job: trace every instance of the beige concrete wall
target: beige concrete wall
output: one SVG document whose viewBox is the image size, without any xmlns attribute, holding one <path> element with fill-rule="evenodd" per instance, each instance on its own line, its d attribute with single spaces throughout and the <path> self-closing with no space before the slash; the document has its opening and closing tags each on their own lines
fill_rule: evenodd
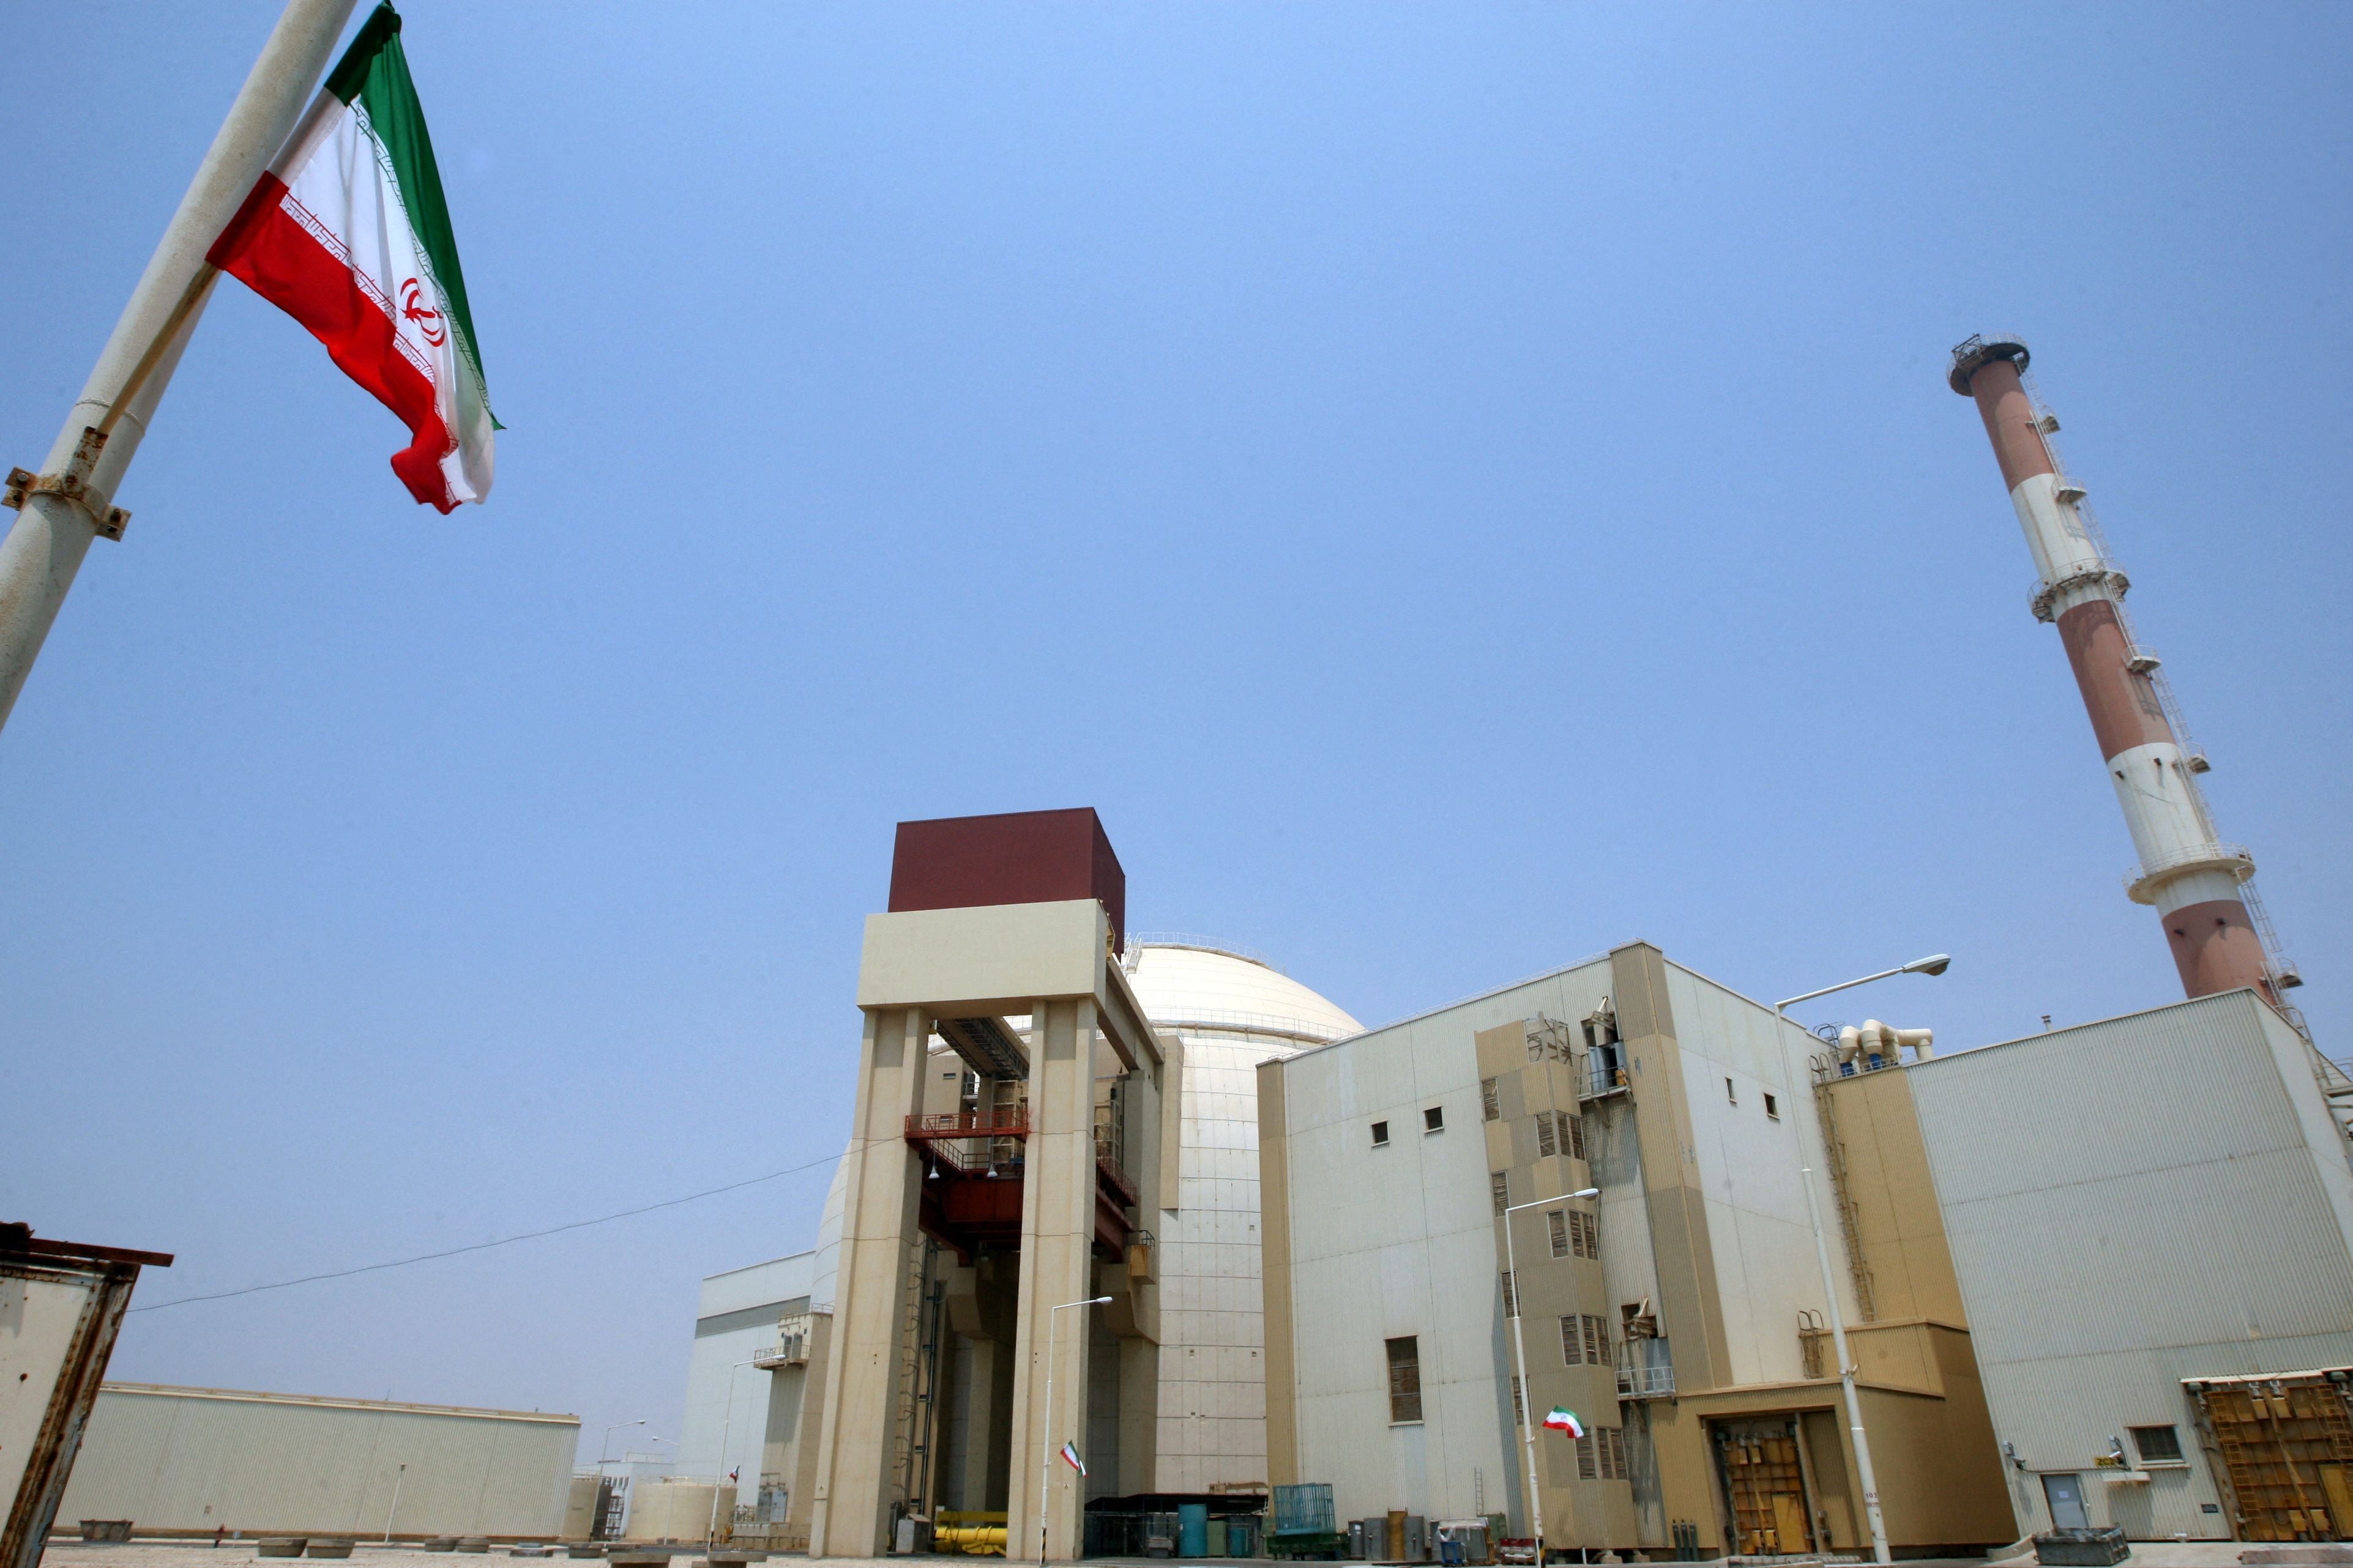
<svg viewBox="0 0 2353 1568">
<path fill-rule="evenodd" d="M 1288 1148 L 1282 1063 L 1270 1060 L 1257 1068 L 1266 1394 L 1268 1479 L 1271 1485 L 1298 1484 L 1299 1477 Z"/>
<path fill-rule="evenodd" d="M 1821 1092 L 1831 1098 L 1833 1120 L 1845 1159 L 1846 1194 L 1853 1204 L 1861 1249 L 1871 1275 L 1877 1318 L 1883 1320 L 1926 1319 L 1965 1329 L 1968 1323 L 1908 1076 L 1903 1070 L 1883 1070 L 1831 1080 Z"/>
<path fill-rule="evenodd" d="M 142 1531 L 381 1534 L 471 1534 L 510 1537 L 552 1536 L 561 1526 L 579 1434 L 578 1417 L 139 1384 L 107 1384 L 99 1396 L 58 1518 L 129 1518 Z"/>
<path fill-rule="evenodd" d="M 1643 1153 L 1642 1170 L 1662 1331 L 1673 1345 L 1678 1389 L 1692 1392 L 1708 1390 L 1729 1381 L 1730 1358 L 1704 1191 L 1692 1136 L 1692 1118 L 1681 1050 L 1669 1002 L 1665 961 L 1658 948 L 1641 942 L 1613 950 L 1610 955 L 1613 1004 L 1633 1077 L 1633 1112 Z"/>
<path fill-rule="evenodd" d="M 1894 1549 L 1955 1554 L 2009 1542 L 2016 1537 L 1989 1418 L 1965 1333 L 1940 1326 L 1914 1324 L 1887 1335 L 1924 1352 L 1932 1366 L 1919 1380 L 1940 1393 L 1863 1384 L 1860 1391 L 1884 1519 Z M 1869 1550 L 1852 1478 L 1857 1472 L 1840 1384 L 1828 1380 L 1721 1391 L 1651 1406 L 1654 1447 L 1670 1519 L 1700 1522 L 1703 1548 L 1721 1551 L 1728 1528 L 1709 1426 L 1715 1420 L 1788 1414 L 1798 1415 L 1817 1508 L 1827 1514 L 1834 1550 Z"/>
</svg>

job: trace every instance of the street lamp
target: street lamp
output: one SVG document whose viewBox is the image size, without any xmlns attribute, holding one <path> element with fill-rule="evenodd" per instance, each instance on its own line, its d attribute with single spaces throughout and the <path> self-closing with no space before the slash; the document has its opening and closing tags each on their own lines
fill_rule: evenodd
<svg viewBox="0 0 2353 1568">
<path fill-rule="evenodd" d="M 1849 1356 L 1841 1308 L 1812 1180 L 1812 1171 L 1810 1165 L 1802 1173 L 1835 1354 L 1838 1358 L 1843 1394 L 1873 1544 L 1874 1563 L 1888 1564 L 1892 1559 L 1855 1380 L 1855 1369 Z M 1785 1020 L 1785 1009 L 1791 1005 L 1900 974 L 1916 973 L 1933 976 L 1944 974 L 1951 962 L 1948 954 L 1939 953 L 1877 973 L 1789 998 L 1776 1004 L 1777 1026 Z"/>
<path fill-rule="evenodd" d="M 406 1463 L 401 1463 L 396 1473 L 396 1488 L 391 1505 L 388 1510 L 384 1539 L 385 1544 L 389 1543 L 393 1522 L 396 1510 L 402 1485 L 405 1480 Z"/>
<path fill-rule="evenodd" d="M 1039 1510 L 1039 1568 L 1044 1568 L 1047 1551 L 1048 1491 L 1054 1452 L 1051 1445 L 1053 1349 L 1058 1312 L 1065 1310 L 1109 1303 L 1113 1298 L 1107 1295 L 1054 1306 L 1049 1310 L 1050 1329 L 1046 1372 L 1046 1393 L 1044 1415 L 1045 1450 L 1041 1466 Z"/>
<path fill-rule="evenodd" d="M 716 1517 L 720 1485 L 723 1479 L 719 1467 L 724 1467 L 727 1445 L 732 1429 L 733 1394 L 736 1375 L 744 1368 L 756 1364 L 753 1360 L 733 1363 L 727 1388 L 726 1412 L 723 1423 L 723 1436 L 714 1465 L 713 1489 L 706 1543 L 707 1554 L 715 1541 Z"/>
<path fill-rule="evenodd" d="M 648 1425 L 645 1419 L 613 1424 L 605 1428 L 600 1447 L 599 1465 L 608 1462 L 609 1438 L 614 1431 Z"/>
<path fill-rule="evenodd" d="M 1590 1199 L 1599 1195 L 1599 1187 L 1588 1187 L 1561 1196 L 1546 1197 L 1506 1207 L 1502 1213 L 1507 1249 L 1507 1272 L 1511 1284 L 1511 1309 L 1521 1417 L 1538 1568 L 1544 1563 L 1544 1536 L 1541 1498 L 1537 1481 L 1532 1415 L 1533 1393 L 1526 1373 L 1521 1321 L 1522 1309 L 1510 1215 L 1525 1209 L 1560 1204 L 1566 1201 Z"/>
</svg>

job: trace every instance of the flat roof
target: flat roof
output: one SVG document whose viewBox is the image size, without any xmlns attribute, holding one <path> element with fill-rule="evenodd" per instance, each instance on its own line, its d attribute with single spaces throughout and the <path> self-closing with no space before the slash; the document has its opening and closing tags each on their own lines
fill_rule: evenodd
<svg viewBox="0 0 2353 1568">
<path fill-rule="evenodd" d="M 479 1419 L 501 1420 L 579 1426 L 577 1415 L 451 1406 L 345 1397 L 308 1395 L 265 1392 L 150 1384 L 108 1381 L 101 1384 L 101 1392 L 129 1395 L 364 1410 Z"/>
</svg>

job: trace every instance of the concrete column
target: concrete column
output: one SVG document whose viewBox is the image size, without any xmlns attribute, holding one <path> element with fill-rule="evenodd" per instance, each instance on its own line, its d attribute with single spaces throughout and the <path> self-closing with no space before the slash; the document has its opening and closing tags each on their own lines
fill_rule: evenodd
<svg viewBox="0 0 2353 1568">
<path fill-rule="evenodd" d="M 930 1017 L 922 1008 L 891 1008 L 867 1013 L 862 1068 L 856 1099 L 831 1347 L 811 1515 L 811 1555 L 872 1556 L 887 1552 L 899 1374 L 908 1353 L 904 1297 L 915 1238 L 923 1168 L 904 1140 L 904 1118 L 920 1110 L 925 1085 Z"/>
<path fill-rule="evenodd" d="M 1087 1393 L 1087 1328 L 1091 1309 L 1076 1308 L 1055 1315 L 1050 1309 L 1093 1295 L 1092 1250 L 1095 1189 L 1093 1142 L 1095 1005 L 1092 999 L 1036 1003 L 1029 1097 L 1031 1126 L 1027 1149 L 1015 1362 L 1008 1557 L 1032 1560 L 1038 1551 L 1039 1470 L 1066 1440 L 1083 1445 Z M 1048 1470 L 1048 1557 L 1060 1562 L 1079 1557 L 1083 1482 L 1071 1468 L 1054 1460 Z M 1047 1424 L 1047 1358 L 1050 1338 L 1053 1354 L 1051 1425 Z"/>
<path fill-rule="evenodd" d="M 1151 1340 L 1131 1335 L 1119 1340 L 1119 1469 L 1115 1495 L 1130 1496 L 1158 1489 L 1156 1479 L 1157 1405 L 1160 1346 Z"/>
<path fill-rule="evenodd" d="M 967 1371 L 956 1393 L 964 1406 L 963 1427 L 965 1436 L 960 1465 L 961 1495 L 965 1509 L 985 1511 L 989 1506 L 991 1463 L 997 1446 L 992 1437 L 1001 1405 L 997 1395 L 998 1364 L 1004 1356 L 1004 1348 L 988 1337 L 970 1337 L 962 1342 Z"/>
</svg>

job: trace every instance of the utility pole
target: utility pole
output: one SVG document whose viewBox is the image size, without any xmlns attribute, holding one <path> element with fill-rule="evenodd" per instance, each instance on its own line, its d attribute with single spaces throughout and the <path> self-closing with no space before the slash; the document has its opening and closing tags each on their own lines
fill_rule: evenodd
<svg viewBox="0 0 2353 1568">
<path fill-rule="evenodd" d="M 9 486 L 19 513 L 0 546 L 0 726 L 4 726 L 92 541 L 101 532 L 120 539 L 124 517 L 111 505 L 202 310 L 210 281 L 204 257 L 290 134 L 329 62 L 356 0 L 289 0 L 72 407 L 39 474 Z"/>
</svg>

